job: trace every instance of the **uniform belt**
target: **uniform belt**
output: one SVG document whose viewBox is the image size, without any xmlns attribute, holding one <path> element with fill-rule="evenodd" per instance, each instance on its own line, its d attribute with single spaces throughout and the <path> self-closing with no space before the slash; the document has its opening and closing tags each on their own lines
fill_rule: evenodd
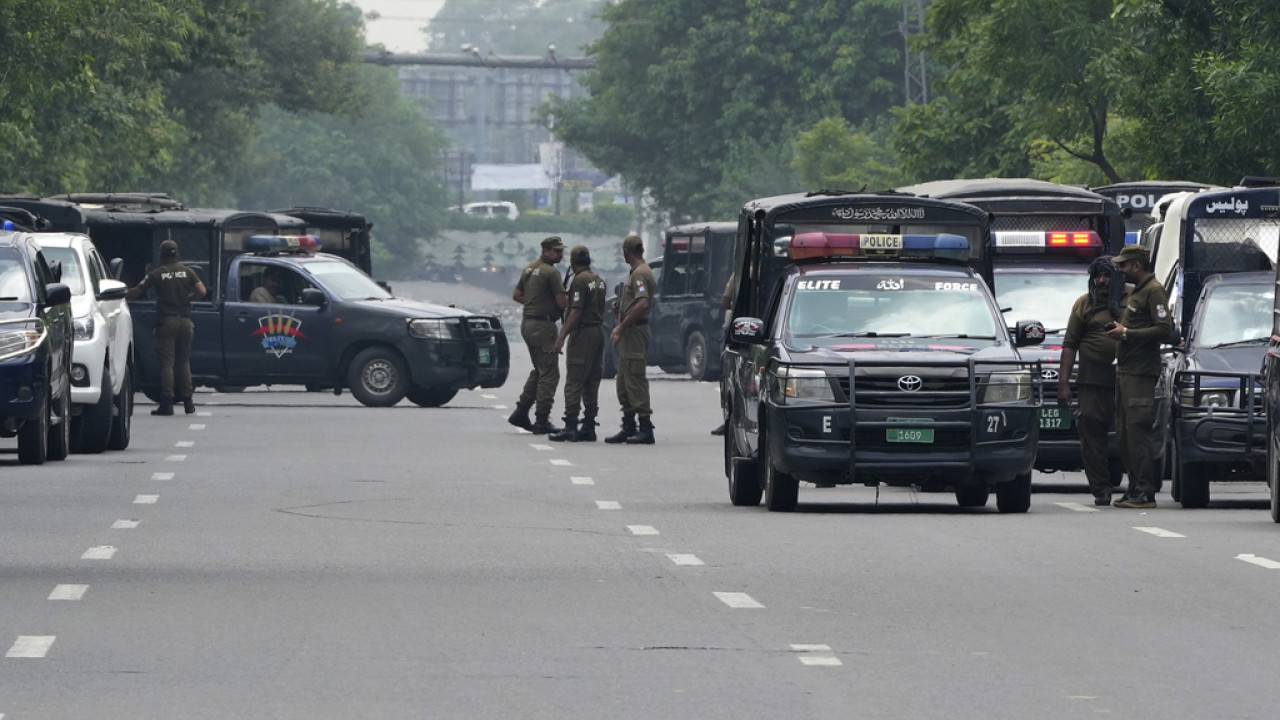
<svg viewBox="0 0 1280 720">
<path fill-rule="evenodd" d="M 523 320 L 529 320 L 551 322 L 556 322 L 558 318 L 551 316 L 534 315 L 530 314 L 523 315 Z"/>
</svg>

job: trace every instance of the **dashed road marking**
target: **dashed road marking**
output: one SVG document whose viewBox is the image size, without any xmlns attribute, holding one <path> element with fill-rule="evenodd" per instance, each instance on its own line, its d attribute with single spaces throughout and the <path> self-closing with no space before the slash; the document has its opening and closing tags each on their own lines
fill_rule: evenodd
<svg viewBox="0 0 1280 720">
<path fill-rule="evenodd" d="M 765 606 L 755 600 L 745 593 L 737 592 L 714 592 L 714 595 L 722 602 L 731 608 L 740 609 L 763 609 Z"/>
<path fill-rule="evenodd" d="M 509 409 L 509 406 L 502 404 L 496 404 L 492 406 L 495 409 L 504 410 Z"/>
<path fill-rule="evenodd" d="M 6 653 L 6 658 L 45 658 L 57 636 L 17 636 L 16 642 Z"/>
<path fill-rule="evenodd" d="M 572 466 L 573 464 L 570 460 L 566 459 L 551 459 L 549 461 L 552 465 L 563 466 Z"/>
<path fill-rule="evenodd" d="M 833 654 L 829 645 L 821 644 L 791 644 L 791 648 L 793 652 L 802 653 L 798 657 L 801 663 L 807 666 L 840 666 L 844 664 Z"/>
<path fill-rule="evenodd" d="M 211 417 L 212 413 L 208 411 L 200 411 L 196 413 L 197 417 Z"/>
<path fill-rule="evenodd" d="M 187 455 L 183 454 L 176 454 L 174 455 L 170 455 L 165 458 L 165 461 L 170 462 L 181 462 L 186 461 Z"/>
<path fill-rule="evenodd" d="M 80 559 L 111 559 L 114 555 L 117 549 L 112 546 L 98 546 L 87 549 Z"/>
<path fill-rule="evenodd" d="M 58 584 L 47 598 L 50 600 L 57 600 L 76 601 L 81 600 L 89 587 L 87 584 Z"/>
<path fill-rule="evenodd" d="M 195 443 L 192 441 L 179 441 L 175 443 L 175 447 L 182 448 L 189 448 L 193 447 Z"/>
<path fill-rule="evenodd" d="M 119 519 L 112 524 L 111 529 L 134 529 L 138 527 L 141 521 L 128 519 Z"/>
<path fill-rule="evenodd" d="M 1132 529 L 1159 537 L 1166 538 L 1184 538 L 1184 535 L 1156 527 L 1135 527 Z"/>
<path fill-rule="evenodd" d="M 595 485 L 593 478 L 589 477 L 582 477 L 571 477 L 570 479 L 573 484 L 578 485 Z"/>
<path fill-rule="evenodd" d="M 682 566 L 702 566 L 706 564 L 693 554 L 688 554 L 668 553 L 667 556 L 674 564 Z"/>
<path fill-rule="evenodd" d="M 142 494 L 135 497 L 133 504 L 157 504 L 160 495 L 151 494 Z"/>
<path fill-rule="evenodd" d="M 1238 554 L 1236 559 L 1268 569 L 1280 569 L 1280 562 L 1261 557 L 1251 554 Z"/>
<path fill-rule="evenodd" d="M 204 430 L 206 427 L 206 425 L 201 423 L 194 423 L 189 425 L 189 429 L 195 431 Z"/>
<path fill-rule="evenodd" d="M 483 393 L 482 392 L 481 397 L 485 399 L 497 399 L 497 395 L 487 393 Z"/>
<path fill-rule="evenodd" d="M 597 500 L 596 503 L 598 509 L 603 510 L 621 510 L 621 504 L 617 501 L 609 501 Z"/>
<path fill-rule="evenodd" d="M 658 535 L 659 531 L 655 527 L 644 525 L 628 525 L 627 528 L 633 535 Z"/>
<path fill-rule="evenodd" d="M 532 448 L 539 451 L 549 451 L 553 449 L 553 446 L 544 444 L 535 443 L 531 443 L 530 446 Z"/>
<path fill-rule="evenodd" d="M 151 480 L 164 481 L 172 480 L 175 474 L 172 472 L 156 472 L 152 474 Z"/>
<path fill-rule="evenodd" d="M 1099 508 L 1086 506 L 1076 502 L 1058 502 L 1054 504 L 1063 508 L 1066 509 L 1078 512 L 1099 512 Z"/>
</svg>

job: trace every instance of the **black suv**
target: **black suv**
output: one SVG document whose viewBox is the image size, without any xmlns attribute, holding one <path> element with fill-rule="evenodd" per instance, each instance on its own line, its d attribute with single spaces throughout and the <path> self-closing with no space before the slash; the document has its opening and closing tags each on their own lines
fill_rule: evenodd
<svg viewBox="0 0 1280 720">
<path fill-rule="evenodd" d="M 60 266 L 48 263 L 31 233 L 15 230 L 12 222 L 6 221 L 0 227 L 0 437 L 18 437 L 18 459 L 24 464 L 41 464 L 47 459 L 64 460 L 69 453 L 71 398 L 70 372 L 73 344 L 70 287 L 60 282 Z"/>
</svg>

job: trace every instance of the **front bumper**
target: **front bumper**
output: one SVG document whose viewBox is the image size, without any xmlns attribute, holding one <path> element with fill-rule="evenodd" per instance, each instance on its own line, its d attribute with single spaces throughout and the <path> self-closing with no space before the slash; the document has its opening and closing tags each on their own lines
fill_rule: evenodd
<svg viewBox="0 0 1280 720">
<path fill-rule="evenodd" d="M 467 316 L 460 338 L 445 340 L 407 338 L 401 348 L 409 364 L 412 385 L 416 387 L 464 389 L 500 387 L 509 375 L 510 357 L 509 345 L 498 318 L 490 316 Z"/>
<path fill-rule="evenodd" d="M 1212 481 L 1253 480 L 1265 469 L 1267 440 L 1267 422 L 1264 409 L 1264 398 L 1258 374 L 1199 371 L 1185 371 L 1177 374 L 1174 384 L 1176 402 L 1184 389 L 1189 389 L 1194 397 L 1199 398 L 1201 393 L 1225 388 L 1234 393 L 1235 400 L 1231 405 L 1177 404 L 1175 410 L 1173 442 L 1177 443 L 1177 457 L 1181 463 L 1199 463 L 1215 465 L 1219 471 L 1209 473 Z M 1234 381 L 1234 385 L 1211 387 L 1202 382 L 1211 378 L 1217 382 Z"/>
<path fill-rule="evenodd" d="M 25 419 L 38 418 L 42 408 L 41 399 L 48 395 L 50 382 L 47 371 L 46 354 L 37 352 L 23 356 L 0 361 L 0 418 L 12 418 Z"/>
</svg>

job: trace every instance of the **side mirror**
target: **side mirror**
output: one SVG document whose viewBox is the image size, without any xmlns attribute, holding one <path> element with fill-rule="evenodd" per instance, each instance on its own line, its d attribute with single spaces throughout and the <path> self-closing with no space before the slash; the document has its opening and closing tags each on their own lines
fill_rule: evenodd
<svg viewBox="0 0 1280 720">
<path fill-rule="evenodd" d="M 302 290 L 301 299 L 301 304 L 310 306 L 323 307 L 327 305 L 327 298 L 323 290 L 316 288 L 306 288 Z"/>
<path fill-rule="evenodd" d="M 1041 322 L 1034 320 L 1024 320 L 1016 322 L 1014 340 L 1015 347 L 1024 347 L 1042 344 L 1046 335 L 1044 326 Z"/>
<path fill-rule="evenodd" d="M 46 285 L 46 289 L 47 305 L 51 306 L 65 304 L 69 304 L 71 300 L 71 291 L 68 285 L 59 282 Z"/>
<path fill-rule="evenodd" d="M 124 265 L 124 258 L 113 258 L 109 263 L 109 269 L 113 278 L 120 279 Z"/>
<path fill-rule="evenodd" d="M 762 344 L 767 340 L 764 320 L 758 318 L 740 317 L 732 320 L 730 334 L 730 339 L 734 341 L 751 344 Z"/>
<path fill-rule="evenodd" d="M 99 287 L 99 291 L 96 296 L 99 301 L 118 300 L 125 299 L 128 288 L 126 284 L 117 280 L 104 279 L 100 281 Z"/>
</svg>

